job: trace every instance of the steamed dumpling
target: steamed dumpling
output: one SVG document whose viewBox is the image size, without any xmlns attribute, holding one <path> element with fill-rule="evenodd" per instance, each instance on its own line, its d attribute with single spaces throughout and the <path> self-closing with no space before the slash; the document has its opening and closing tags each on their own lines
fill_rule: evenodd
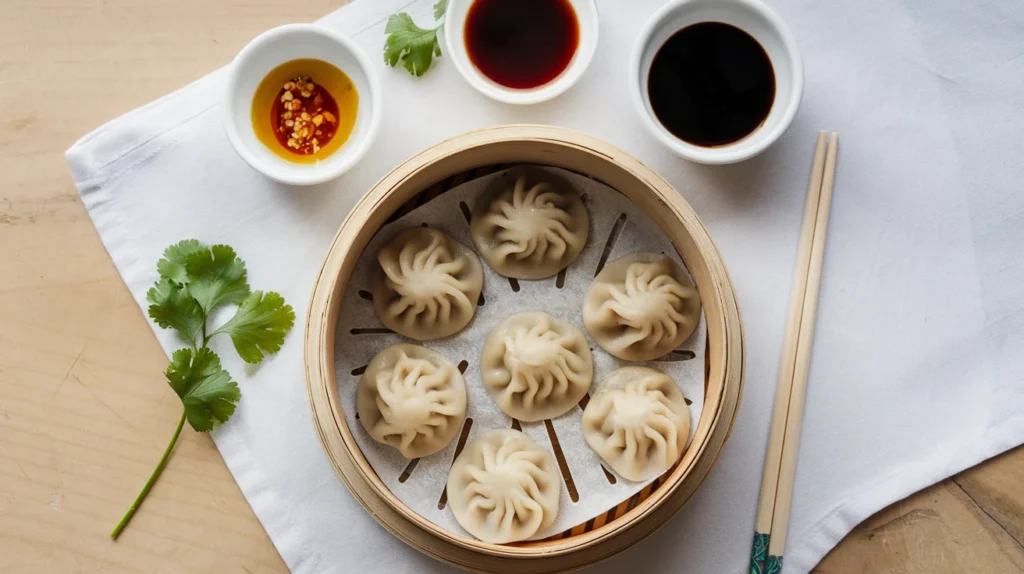
<svg viewBox="0 0 1024 574">
<path fill-rule="evenodd" d="M 440 231 L 424 227 L 416 227 L 401 232 L 379 252 L 372 284 L 373 303 L 378 317 L 385 326 L 402 335 L 418 340 L 431 340 L 451 335 L 465 327 L 474 315 L 483 283 L 483 268 L 474 253 Z"/>
<path fill-rule="evenodd" d="M 472 216 L 471 229 L 473 240 L 482 256 L 495 271 L 504 276 L 522 279 L 539 279 L 552 276 L 570 264 L 582 251 L 588 236 L 589 216 L 581 200 L 565 179 L 546 171 L 520 168 L 512 170 L 499 178 L 478 203 Z"/>
<path fill-rule="evenodd" d="M 456 367 L 442 355 L 418 345 L 401 344 L 388 347 L 373 357 L 360 380 L 357 392 L 357 411 L 360 422 L 374 440 L 397 448 L 405 458 L 412 459 L 430 455 L 444 448 L 460 430 L 467 409 L 467 395 L 463 376 Z"/>
<path fill-rule="evenodd" d="M 662 357 L 683 343 L 696 327 L 700 318 L 700 299 L 691 281 L 679 265 L 667 256 L 654 253 L 634 253 L 611 262 L 596 276 L 585 297 L 583 308 L 583 321 L 594 341 L 613 356 L 629 361 L 648 361 Z"/>
<path fill-rule="evenodd" d="M 556 417 L 568 411 L 579 402 L 591 386 L 593 375 L 593 361 L 588 342 L 580 330 L 543 312 L 526 312 L 513 315 L 493 329 L 484 343 L 482 355 L 482 382 L 503 412 L 515 418 L 524 421 L 537 421 Z"/>
<path fill-rule="evenodd" d="M 656 477 L 668 469 L 680 458 L 689 437 L 690 423 L 689 411 L 682 394 L 671 377 L 656 370 L 644 367 L 625 367 L 612 372 L 599 384 L 599 388 L 587 405 L 582 418 L 582 428 L 584 437 L 593 450 L 615 471 L 628 480 L 641 481 Z"/>
<path fill-rule="evenodd" d="M 553 524 L 558 512 L 561 486 L 558 470 L 553 456 L 524 433 L 510 429 L 490 430 L 466 445 L 451 467 L 447 484 L 448 502 L 458 523 L 475 537 L 486 542 L 500 544 L 524 540 Z"/>
</svg>

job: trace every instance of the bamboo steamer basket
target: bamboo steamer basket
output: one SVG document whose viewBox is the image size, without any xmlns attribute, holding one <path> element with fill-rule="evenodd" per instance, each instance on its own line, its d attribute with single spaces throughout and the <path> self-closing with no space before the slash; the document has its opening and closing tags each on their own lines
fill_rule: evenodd
<svg viewBox="0 0 1024 574">
<path fill-rule="evenodd" d="M 470 132 L 442 142 L 415 155 L 389 172 L 357 203 L 338 230 L 316 280 L 307 318 L 305 353 L 307 389 L 315 427 L 329 459 L 357 501 L 386 529 L 414 548 L 444 562 L 473 571 L 522 574 L 572 571 L 601 561 L 639 542 L 667 522 L 692 496 L 716 463 L 735 419 L 743 380 L 743 335 L 736 297 L 725 267 L 709 235 L 688 203 L 659 175 L 628 154 L 607 143 L 584 134 L 550 126 L 512 125 Z M 342 413 L 335 371 L 335 329 L 346 286 L 362 250 L 382 225 L 426 195 L 436 195 L 472 177 L 492 172 L 500 166 L 520 163 L 544 164 L 570 170 L 593 178 L 629 197 L 662 229 L 686 264 L 700 294 L 707 325 L 705 403 L 693 439 L 680 461 L 652 484 L 608 512 L 548 539 L 507 545 L 491 544 L 447 531 L 407 508 L 381 481 L 360 451 Z"/>
</svg>

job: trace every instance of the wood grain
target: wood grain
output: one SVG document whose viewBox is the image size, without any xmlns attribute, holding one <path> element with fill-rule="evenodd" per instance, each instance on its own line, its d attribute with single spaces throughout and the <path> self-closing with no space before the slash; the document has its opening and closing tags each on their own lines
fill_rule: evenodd
<svg viewBox="0 0 1024 574">
<path fill-rule="evenodd" d="M 4 0 L 0 24 L 0 292 L 0 572 L 128 572 L 155 571 L 282 572 L 286 568 L 236 486 L 209 438 L 186 429 L 162 478 L 120 540 L 113 543 L 106 535 L 152 471 L 180 413 L 180 403 L 161 376 L 167 360 L 102 246 L 71 183 L 62 152 L 79 137 L 108 120 L 178 88 L 226 63 L 255 33 L 284 22 L 313 20 L 345 3 L 316 0 L 286 4 L 272 0 Z"/>
<path fill-rule="evenodd" d="M 179 402 L 161 378 L 166 359 L 105 252 L 71 183 L 62 151 L 101 123 L 161 96 L 226 63 L 254 34 L 281 23 L 312 20 L 344 4 L 343 0 L 284 3 L 277 0 L 4 0 L 0 28 L 0 325 L 0 572 L 283 572 L 286 568 L 242 497 L 209 438 L 186 429 L 162 479 L 118 543 L 106 536 L 155 465 L 180 413 Z M 1024 522 L 1024 449 L 1018 449 L 884 510 L 856 530 L 820 564 L 820 573 L 1022 572 Z M 895 518 L 899 520 L 884 529 L 870 532 Z M 1000 532 L 1016 541 L 1016 549 Z"/>
<path fill-rule="evenodd" d="M 947 480 L 883 510 L 860 525 L 818 565 L 814 572 L 820 574 L 848 573 L 895 574 L 952 574 L 967 573 L 1006 574 L 1024 572 L 1024 555 L 1021 544 L 996 522 L 953 480 Z M 1017 474 L 1017 499 L 1021 499 L 1020 484 L 1024 476 Z M 1018 514 L 1015 520 L 1017 527 L 1024 525 L 1024 515 Z M 1017 460 L 1024 459 L 1019 450 L 1009 455 Z M 985 466 L 967 472 L 985 474 Z"/>
</svg>

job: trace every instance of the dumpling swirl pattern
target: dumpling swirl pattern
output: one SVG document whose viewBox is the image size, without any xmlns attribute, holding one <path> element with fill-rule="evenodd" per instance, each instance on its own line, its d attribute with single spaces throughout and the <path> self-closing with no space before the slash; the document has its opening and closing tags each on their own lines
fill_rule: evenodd
<svg viewBox="0 0 1024 574">
<path fill-rule="evenodd" d="M 526 312 L 513 315 L 492 330 L 484 344 L 482 355 L 482 381 L 500 408 L 509 415 L 522 421 L 535 421 L 553 418 L 565 413 L 578 403 L 590 388 L 593 377 L 593 360 L 587 340 L 580 330 L 543 312 Z"/>
<path fill-rule="evenodd" d="M 496 182 L 497 186 L 480 201 L 472 218 L 471 229 L 473 239 L 483 257 L 499 274 L 520 279 L 538 279 L 553 276 L 572 262 L 582 250 L 588 237 L 589 217 L 583 203 L 566 181 L 556 175 L 538 170 L 514 170 Z M 514 177 L 514 184 L 509 185 L 508 179 Z"/>
<path fill-rule="evenodd" d="M 463 377 L 454 364 L 438 353 L 417 345 L 394 345 L 383 350 L 372 359 L 360 380 L 357 392 L 357 410 L 362 427 L 377 441 L 397 448 L 404 457 L 411 459 L 433 454 L 445 447 L 458 433 L 466 413 L 467 395 Z"/>
<path fill-rule="evenodd" d="M 639 481 L 650 479 L 666 471 L 678 460 L 686 445 L 690 429 L 690 416 L 684 397 L 671 377 L 656 370 L 644 367 L 625 367 L 612 372 L 600 383 L 598 392 L 591 399 L 583 413 L 582 426 L 584 436 L 591 448 L 616 472 L 628 480 Z"/>
<path fill-rule="evenodd" d="M 447 482 L 449 504 L 458 523 L 475 537 L 486 542 L 501 544 L 525 540 L 553 524 L 557 516 L 561 486 L 556 463 L 553 456 L 522 432 L 509 429 L 490 430 L 467 445 L 452 465 Z"/>
<path fill-rule="evenodd" d="M 695 329 L 700 317 L 700 303 L 698 294 L 690 280 L 674 261 L 663 255 L 651 253 L 636 253 L 619 259 L 607 265 L 594 280 L 584 300 L 583 317 L 584 323 L 594 340 L 603 348 L 616 357 L 630 361 L 647 361 L 660 358 L 680 345 Z"/>
<path fill-rule="evenodd" d="M 422 227 L 404 230 L 378 253 L 379 266 L 372 282 L 373 301 L 378 317 L 385 326 L 401 334 L 417 340 L 430 340 L 450 335 L 460 330 L 468 324 L 475 312 L 483 281 L 482 266 L 474 253 L 438 230 Z"/>
</svg>

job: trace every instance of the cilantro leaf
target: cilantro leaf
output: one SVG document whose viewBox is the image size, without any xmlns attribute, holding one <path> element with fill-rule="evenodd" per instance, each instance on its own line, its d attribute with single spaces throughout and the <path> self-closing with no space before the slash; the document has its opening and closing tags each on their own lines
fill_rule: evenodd
<svg viewBox="0 0 1024 574">
<path fill-rule="evenodd" d="M 385 30 L 387 36 L 384 49 L 384 57 L 386 64 L 393 67 L 400 61 L 405 69 L 415 76 L 422 76 L 430 67 L 434 56 L 441 56 L 441 51 L 437 36 L 438 28 L 432 29 L 425 29 L 418 27 L 407 13 L 400 13 L 389 17 Z M 435 14 L 439 8 L 435 5 Z"/>
<path fill-rule="evenodd" d="M 217 330 L 214 334 L 223 332 L 229 334 L 236 350 L 243 360 L 249 363 L 260 363 L 264 357 L 264 353 L 269 354 L 277 352 L 283 343 L 286 334 L 294 324 L 295 314 L 293 310 L 278 293 L 254 291 L 242 302 L 234 317 Z"/>
<path fill-rule="evenodd" d="M 205 321 L 205 316 L 197 301 L 190 295 L 188 289 L 179 285 L 167 278 L 163 278 L 150 289 L 147 294 L 147 299 L 151 304 L 148 309 L 149 316 L 162 328 L 172 328 L 179 332 L 181 336 L 191 344 L 195 343 L 196 338 L 203 328 Z"/>
<path fill-rule="evenodd" d="M 187 419 L 192 428 L 200 432 L 207 432 L 224 422 L 231 416 L 241 396 L 240 390 L 227 371 L 222 368 L 219 358 L 213 351 L 204 347 L 195 352 L 188 348 L 179 350 L 173 353 L 171 362 L 165 374 L 170 385 L 182 401 Z"/>
<path fill-rule="evenodd" d="M 433 6 L 435 20 L 440 20 L 444 15 L 446 11 L 448 3 L 448 0 L 440 0 Z"/>
<path fill-rule="evenodd" d="M 181 285 L 187 284 L 189 279 L 186 271 L 185 264 L 188 256 L 206 248 L 197 240 L 193 239 L 187 239 L 166 248 L 163 254 L 163 258 L 158 261 L 157 266 L 157 270 L 161 276 Z"/>
<path fill-rule="evenodd" d="M 286 334 L 294 325 L 295 313 L 278 293 L 250 292 L 245 265 L 230 246 L 218 245 L 208 248 L 195 240 L 185 240 L 167 248 L 156 266 L 161 278 L 147 293 L 149 315 L 161 328 L 173 328 L 189 341 L 192 347 L 175 351 L 164 374 L 169 384 L 182 401 L 183 409 L 176 428 L 157 465 L 134 501 L 111 532 L 111 537 L 116 539 L 132 518 L 165 468 L 186 420 L 195 431 L 206 432 L 227 421 L 232 416 L 242 395 L 238 386 L 221 364 L 219 357 L 207 346 L 212 335 L 206 336 L 205 327 L 208 314 L 221 303 L 240 303 L 235 316 L 214 333 L 229 333 L 237 351 L 246 362 L 259 363 L 267 354 L 279 351 Z"/>
<path fill-rule="evenodd" d="M 188 290 L 201 307 L 205 314 L 209 314 L 211 310 L 223 303 L 238 303 L 249 294 L 249 287 L 246 281 L 246 271 L 244 262 L 239 258 L 231 247 L 224 245 L 215 245 L 211 248 L 193 252 L 187 257 L 185 265 L 189 281 Z"/>
</svg>

